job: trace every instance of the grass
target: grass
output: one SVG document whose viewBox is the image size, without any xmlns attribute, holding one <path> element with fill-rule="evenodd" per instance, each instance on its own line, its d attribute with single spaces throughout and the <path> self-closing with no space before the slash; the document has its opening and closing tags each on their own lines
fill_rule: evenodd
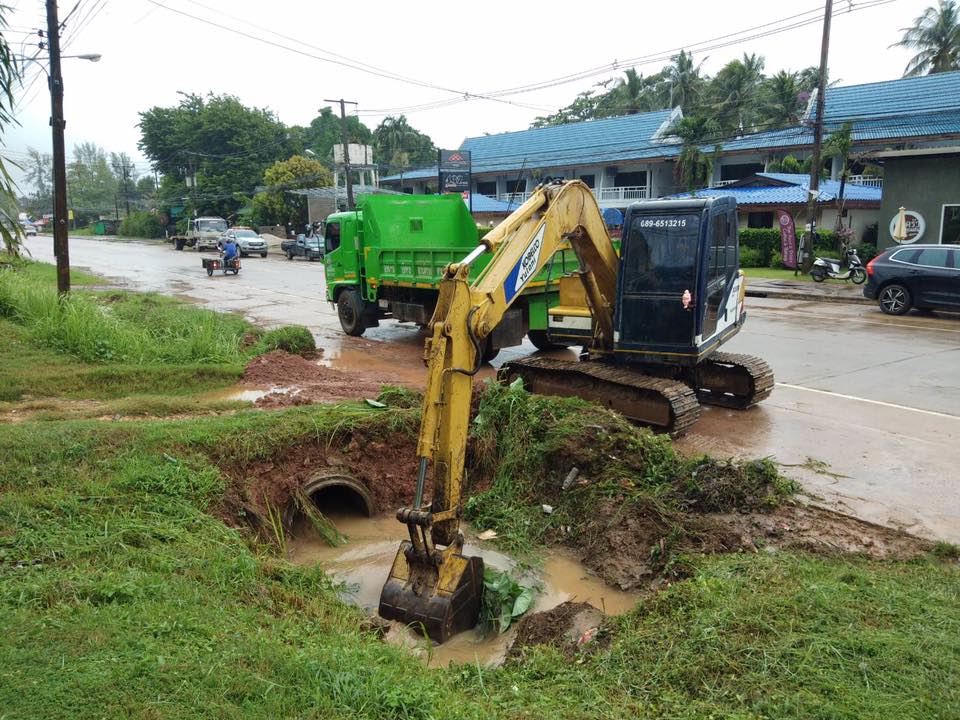
<svg viewBox="0 0 960 720">
<path fill-rule="evenodd" d="M 472 663 L 434 671 L 371 632 L 360 612 L 340 602 L 335 585 L 318 567 L 291 566 L 278 555 L 287 538 L 277 505 L 268 505 L 275 521 L 259 534 L 249 526 L 254 471 L 316 446 L 338 448 L 356 438 L 409 438 L 418 424 L 419 398 L 394 388 L 381 396 L 390 407 L 378 410 L 359 403 L 126 423 L 83 420 L 30 421 L 0 426 L 0 716 L 14 720 L 43 717 L 234 718 L 611 718 L 951 718 L 960 717 L 960 578 L 956 546 L 941 542 L 926 556 L 907 563 L 789 552 L 683 556 L 685 578 L 640 601 L 635 611 L 608 621 L 609 646 L 570 658 L 548 648 L 534 648 L 495 671 Z M 764 461 L 740 464 L 681 459 L 666 438 L 639 431 L 614 415 L 574 399 L 532 397 L 513 387 L 486 391 L 473 430 L 469 479 L 490 481 L 466 506 L 472 518 L 498 530 L 508 546 L 534 556 L 565 524 L 582 525 L 604 501 L 679 517 L 684 511 L 774 506 L 795 489 Z M 160 328 L 141 342 L 154 355 L 121 352 L 89 363 L 42 334 L 43 322 L 66 322 L 53 311 L 34 323 L 8 292 L 0 346 L 0 406 L 29 397 L 37 412 L 64 418 L 64 401 L 97 401 L 80 413 L 111 407 L 167 412 L 197 403 L 199 390 L 234 382 L 242 362 L 165 362 L 156 346 L 175 336 L 190 348 L 189 334 L 210 319 L 241 358 L 258 350 L 258 338 L 238 318 L 211 318 L 161 298 L 117 293 L 83 295 L 90 306 L 118 327 L 116 338 L 139 337 L 138 323 Z M 585 483 L 562 494 L 557 487 L 574 463 Z M 555 506 L 551 516 L 539 510 L 545 500 Z M 292 332 L 277 341 L 301 342 Z"/>
<path fill-rule="evenodd" d="M 436 672 L 365 631 L 360 614 L 337 600 L 332 584 L 318 568 L 290 566 L 247 532 L 223 524 L 222 502 L 231 482 L 219 469 L 280 456 L 308 440 L 336 445 L 349 428 L 385 433 L 414 419 L 416 410 L 375 410 L 351 404 L 178 421 L 111 424 L 84 422 L 36 423 L 5 427 L 0 443 L 5 470 L 0 481 L 0 623 L 0 702 L 7 718 L 193 717 L 506 718 L 524 717 L 793 718 L 888 718 L 893 707 L 901 718 L 955 717 L 960 711 L 960 688 L 955 672 L 960 655 L 960 571 L 932 557 L 905 564 L 787 553 L 691 557 L 692 577 L 640 603 L 636 611 L 613 621 L 609 648 L 571 661 L 544 647 L 495 671 L 467 664 Z"/>
<path fill-rule="evenodd" d="M 747 279 L 770 279 L 809 282 L 814 282 L 809 273 L 800 272 L 795 275 L 794 270 L 782 268 L 742 268 Z M 827 279 L 823 282 L 830 283 L 844 283 L 847 281 Z"/>
<path fill-rule="evenodd" d="M 47 263 L 35 262 L 23 258 L 16 259 L 0 256 L 0 278 L 4 272 L 16 272 L 19 276 L 55 286 L 57 279 L 56 266 Z M 72 285 L 93 285 L 105 283 L 102 277 L 71 268 L 70 276 Z"/>
</svg>

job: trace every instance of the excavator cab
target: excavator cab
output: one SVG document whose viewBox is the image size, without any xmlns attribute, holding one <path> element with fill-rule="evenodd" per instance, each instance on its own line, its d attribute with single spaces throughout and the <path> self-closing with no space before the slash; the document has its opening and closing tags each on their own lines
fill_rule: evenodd
<svg viewBox="0 0 960 720">
<path fill-rule="evenodd" d="M 614 351 L 620 361 L 629 362 L 693 366 L 714 347 L 739 330 L 744 320 L 741 291 L 743 283 L 739 268 L 737 233 L 736 200 L 727 196 L 714 198 L 636 202 L 626 213 L 621 249 L 620 269 L 614 320 L 615 338 Z"/>
</svg>

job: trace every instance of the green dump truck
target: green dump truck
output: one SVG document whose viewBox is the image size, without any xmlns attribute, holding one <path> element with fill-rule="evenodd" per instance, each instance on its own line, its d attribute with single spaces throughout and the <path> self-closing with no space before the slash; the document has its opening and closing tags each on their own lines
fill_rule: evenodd
<svg viewBox="0 0 960 720">
<path fill-rule="evenodd" d="M 478 228 L 459 195 L 370 195 L 361 198 L 355 211 L 334 213 L 327 217 L 324 234 L 327 299 L 336 305 L 342 328 L 349 335 L 360 336 L 368 328 L 378 326 L 380 319 L 390 318 L 424 327 L 430 321 L 438 296 L 440 279 L 445 265 L 463 259 L 479 242 Z M 539 349 L 557 347 L 546 340 L 547 308 L 557 303 L 557 284 L 562 274 L 577 269 L 577 260 L 572 250 L 560 252 L 541 274 L 529 284 L 520 301 L 516 303 L 488 339 L 483 358 L 488 361 L 502 348 L 520 344 L 526 334 Z M 488 253 L 471 266 L 471 277 L 478 276 L 492 256 Z"/>
</svg>

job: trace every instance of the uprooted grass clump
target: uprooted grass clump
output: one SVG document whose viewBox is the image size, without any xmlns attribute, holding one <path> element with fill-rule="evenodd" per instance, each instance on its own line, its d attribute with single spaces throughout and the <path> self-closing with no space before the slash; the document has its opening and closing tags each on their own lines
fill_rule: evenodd
<svg viewBox="0 0 960 720">
<path fill-rule="evenodd" d="M 466 516 L 479 528 L 495 528 L 504 547 L 520 553 L 537 544 L 563 541 L 585 549 L 598 539 L 591 535 L 632 519 L 647 528 L 655 544 L 642 549 L 662 567 L 669 562 L 667 550 L 679 551 L 690 532 L 689 514 L 768 510 L 777 506 L 798 489 L 793 482 L 780 476 L 772 461 L 719 461 L 706 457 L 687 460 L 674 450 L 669 438 L 632 425 L 620 415 L 578 399 L 545 397 L 525 392 L 519 382 L 507 387 L 491 383 L 484 388 L 472 429 L 474 477 L 491 477 L 490 488 L 474 495 L 466 503 Z"/>
</svg>

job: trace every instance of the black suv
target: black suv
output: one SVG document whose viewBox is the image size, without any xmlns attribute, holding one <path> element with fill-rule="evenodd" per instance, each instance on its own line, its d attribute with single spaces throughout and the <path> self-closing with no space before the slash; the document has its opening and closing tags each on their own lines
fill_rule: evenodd
<svg viewBox="0 0 960 720">
<path fill-rule="evenodd" d="M 868 281 L 863 290 L 864 297 L 877 300 L 882 311 L 891 315 L 903 315 L 913 308 L 924 310 L 940 309 L 949 310 L 960 310 L 960 245 L 920 245 L 897 246 L 887 249 L 867 264 Z"/>
</svg>

